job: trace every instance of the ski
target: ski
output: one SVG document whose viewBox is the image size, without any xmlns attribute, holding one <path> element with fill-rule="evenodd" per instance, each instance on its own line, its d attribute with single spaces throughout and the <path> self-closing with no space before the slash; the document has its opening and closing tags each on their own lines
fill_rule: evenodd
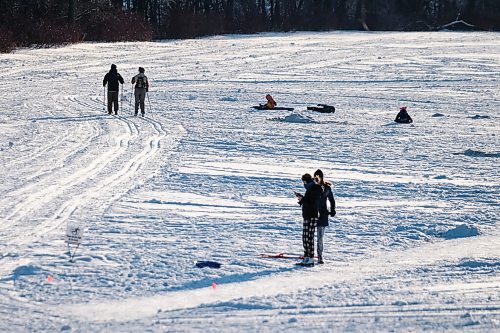
<svg viewBox="0 0 500 333">
<path fill-rule="evenodd" d="M 296 254 L 292 254 L 281 252 L 277 252 L 279 253 L 261 253 L 258 255 L 262 258 L 268 258 L 287 259 L 304 259 L 304 255 Z M 316 256 L 313 258 L 317 258 Z"/>
</svg>

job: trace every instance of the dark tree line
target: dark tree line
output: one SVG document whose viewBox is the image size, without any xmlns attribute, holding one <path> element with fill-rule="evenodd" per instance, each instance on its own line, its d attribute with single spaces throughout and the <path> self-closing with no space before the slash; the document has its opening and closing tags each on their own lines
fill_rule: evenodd
<svg viewBox="0 0 500 333">
<path fill-rule="evenodd" d="M 494 0 L 0 0 L 0 51 L 4 52 L 16 46 L 57 44 L 85 40 L 110 41 L 125 40 L 150 40 L 154 38 L 186 38 L 205 35 L 227 33 L 248 33 L 264 31 L 317 30 L 346 29 L 394 30 L 429 30 L 455 20 L 459 18 L 484 30 L 500 30 L 500 0 Z"/>
</svg>

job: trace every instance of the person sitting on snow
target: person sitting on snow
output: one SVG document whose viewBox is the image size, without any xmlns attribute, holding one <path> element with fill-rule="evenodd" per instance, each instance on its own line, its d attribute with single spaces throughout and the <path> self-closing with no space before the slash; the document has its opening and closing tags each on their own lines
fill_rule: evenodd
<svg viewBox="0 0 500 333">
<path fill-rule="evenodd" d="M 265 105 L 267 110 L 268 109 L 273 109 L 277 104 L 274 100 L 272 96 L 269 94 L 267 94 L 266 97 L 267 103 Z"/>
<path fill-rule="evenodd" d="M 408 114 L 406 106 L 402 106 L 400 109 L 400 110 L 396 117 L 395 122 L 400 123 L 412 123 L 413 121 L 409 114 Z"/>
</svg>

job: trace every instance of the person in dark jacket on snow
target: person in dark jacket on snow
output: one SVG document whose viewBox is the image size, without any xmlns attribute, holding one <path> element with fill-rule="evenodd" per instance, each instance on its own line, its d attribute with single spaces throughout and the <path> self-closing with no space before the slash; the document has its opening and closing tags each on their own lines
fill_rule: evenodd
<svg viewBox="0 0 500 333">
<path fill-rule="evenodd" d="M 301 177 L 306 191 L 304 195 L 297 193 L 298 203 L 302 206 L 303 226 L 303 231 L 302 238 L 304 250 L 304 258 L 302 262 L 298 263 L 298 265 L 307 266 L 314 266 L 314 239 L 315 229 L 319 214 L 319 207 L 322 190 L 321 186 L 315 183 L 311 175 L 307 173 Z"/>
<path fill-rule="evenodd" d="M 317 224 L 317 244 L 318 264 L 323 264 L 323 244 L 325 229 L 329 224 L 329 216 L 333 217 L 336 215 L 335 206 L 336 208 L 335 201 L 331 187 L 332 184 L 324 180 L 324 176 L 322 170 L 319 169 L 314 172 L 314 182 L 322 187 L 322 193 L 319 205 L 319 216 Z M 328 209 L 327 204 L 328 200 L 330 204 L 330 212 Z"/>
<path fill-rule="evenodd" d="M 112 106 L 114 105 L 115 116 L 117 115 L 119 106 L 118 100 L 119 94 L 119 85 L 124 83 L 122 76 L 117 72 L 117 68 L 115 64 L 112 64 L 109 72 L 105 76 L 103 82 L 104 87 L 108 84 L 108 114 L 112 114 Z"/>
<path fill-rule="evenodd" d="M 395 122 L 400 123 L 412 123 L 413 121 L 409 114 L 408 114 L 406 106 L 402 106 L 400 109 L 400 110 L 396 117 Z"/>
</svg>

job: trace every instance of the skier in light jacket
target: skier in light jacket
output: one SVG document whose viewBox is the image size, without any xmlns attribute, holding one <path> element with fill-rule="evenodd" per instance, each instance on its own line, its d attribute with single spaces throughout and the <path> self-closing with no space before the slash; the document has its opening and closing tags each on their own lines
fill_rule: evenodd
<svg viewBox="0 0 500 333">
<path fill-rule="evenodd" d="M 145 74 L 144 75 L 145 70 L 143 67 L 139 67 L 139 73 L 133 77 L 131 83 L 135 85 L 134 96 L 135 94 L 135 111 L 134 115 L 137 116 L 139 107 L 139 105 L 141 110 L 141 114 L 144 118 L 145 112 L 145 102 L 146 94 L 149 89 L 149 83 L 147 78 Z"/>
</svg>

